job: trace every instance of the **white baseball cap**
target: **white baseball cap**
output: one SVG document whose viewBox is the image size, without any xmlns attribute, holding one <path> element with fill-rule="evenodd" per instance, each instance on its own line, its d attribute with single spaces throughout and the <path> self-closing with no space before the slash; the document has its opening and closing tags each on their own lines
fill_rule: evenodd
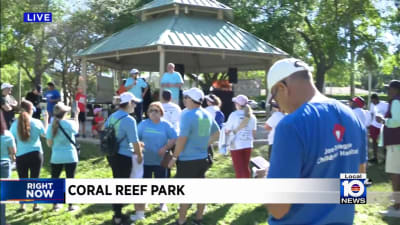
<svg viewBox="0 0 400 225">
<path fill-rule="evenodd" d="M 248 104 L 249 100 L 247 96 L 243 95 L 239 95 L 235 97 L 232 100 L 233 102 L 238 104 L 242 106 L 246 106 L 244 105 Z"/>
<path fill-rule="evenodd" d="M 120 104 L 129 103 L 127 102 L 133 101 L 137 103 L 142 102 L 137 98 L 130 92 L 125 92 L 120 95 Z"/>
<path fill-rule="evenodd" d="M 189 96 L 193 101 L 200 103 L 202 102 L 204 98 L 204 94 L 202 90 L 198 88 L 192 87 L 194 88 L 188 89 L 190 90 L 183 91 L 183 95 L 185 96 Z"/>
<path fill-rule="evenodd" d="M 2 90 L 6 88 L 11 88 L 14 86 L 8 83 L 3 83 L 1 86 L 1 88 Z"/>
<path fill-rule="evenodd" d="M 270 91 L 272 87 L 280 81 L 288 77 L 294 73 L 300 71 L 308 71 L 312 72 L 312 68 L 306 64 L 306 63 L 301 60 L 294 58 L 285 58 L 287 59 L 283 59 L 279 60 L 273 64 L 269 70 L 267 77 L 268 86 L 268 90 Z"/>
<path fill-rule="evenodd" d="M 134 68 L 130 70 L 130 74 L 138 74 L 141 72 L 137 69 Z"/>
</svg>

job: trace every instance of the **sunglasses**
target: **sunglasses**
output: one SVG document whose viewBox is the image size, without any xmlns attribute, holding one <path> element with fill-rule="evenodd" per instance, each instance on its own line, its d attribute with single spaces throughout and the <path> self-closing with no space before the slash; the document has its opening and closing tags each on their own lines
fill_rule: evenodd
<svg viewBox="0 0 400 225">
<path fill-rule="evenodd" d="M 159 113 L 160 111 L 156 109 L 151 109 L 150 108 L 149 113 Z"/>
<path fill-rule="evenodd" d="M 277 90 L 276 88 L 274 92 L 271 91 L 272 96 L 271 97 L 268 103 L 269 103 L 270 107 L 270 109 L 271 111 L 273 107 L 278 108 L 280 108 L 276 100 L 276 96 L 278 92 L 278 88 Z M 283 81 L 279 81 L 282 82 L 287 88 L 287 82 L 285 80 L 281 80 Z"/>
</svg>

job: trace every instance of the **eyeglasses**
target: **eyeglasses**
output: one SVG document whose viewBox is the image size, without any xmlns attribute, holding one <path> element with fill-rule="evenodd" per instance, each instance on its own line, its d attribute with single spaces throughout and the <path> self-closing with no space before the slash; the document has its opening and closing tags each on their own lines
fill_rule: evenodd
<svg viewBox="0 0 400 225">
<path fill-rule="evenodd" d="M 276 100 L 276 96 L 278 92 L 278 89 L 275 89 L 275 90 L 273 93 L 271 89 L 271 92 L 272 94 L 270 99 L 268 103 L 269 103 L 270 107 L 270 110 L 272 110 L 272 107 L 279 108 L 280 108 Z M 279 81 L 282 82 L 287 88 L 287 82 L 285 80 L 281 80 L 283 81 Z"/>
<path fill-rule="evenodd" d="M 160 111 L 156 109 L 153 109 L 149 110 L 149 113 L 159 113 Z"/>
</svg>

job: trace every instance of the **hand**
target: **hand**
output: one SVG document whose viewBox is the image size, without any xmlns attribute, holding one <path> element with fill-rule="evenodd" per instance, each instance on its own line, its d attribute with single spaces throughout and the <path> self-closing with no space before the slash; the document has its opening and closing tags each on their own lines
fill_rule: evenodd
<svg viewBox="0 0 400 225">
<path fill-rule="evenodd" d="M 382 116 L 377 116 L 375 117 L 377 122 L 380 123 L 384 123 L 384 120 Z"/>
<path fill-rule="evenodd" d="M 267 176 L 269 168 L 264 168 L 266 169 L 256 169 L 252 170 L 255 171 L 256 176 L 254 177 L 259 178 L 265 178 Z"/>
<path fill-rule="evenodd" d="M 49 117 L 49 115 L 46 109 L 43 113 L 43 117 L 44 121 L 48 121 Z"/>
<path fill-rule="evenodd" d="M 142 154 L 138 155 L 137 156 L 137 163 L 140 164 L 142 163 L 143 159 L 143 158 Z"/>
<path fill-rule="evenodd" d="M 80 112 L 80 110 L 77 103 L 76 106 L 76 114 L 79 114 Z"/>
<path fill-rule="evenodd" d="M 161 157 L 163 157 L 165 154 L 167 150 L 167 149 L 163 147 L 164 148 L 160 148 L 158 152 L 158 155 Z"/>
<path fill-rule="evenodd" d="M 146 147 L 145 146 L 144 142 L 139 141 L 139 146 L 142 148 Z"/>
<path fill-rule="evenodd" d="M 169 163 L 168 165 L 168 169 L 169 167 L 170 169 L 175 165 L 176 161 L 176 159 L 172 158 Z"/>
</svg>

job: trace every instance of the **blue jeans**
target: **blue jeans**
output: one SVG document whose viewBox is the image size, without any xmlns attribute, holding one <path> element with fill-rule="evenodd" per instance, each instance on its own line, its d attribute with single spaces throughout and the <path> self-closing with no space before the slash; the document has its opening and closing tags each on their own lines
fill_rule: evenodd
<svg viewBox="0 0 400 225">
<path fill-rule="evenodd" d="M 144 171 L 143 178 L 153 178 L 153 172 L 155 178 L 167 178 L 168 176 L 168 171 L 167 169 L 160 166 L 158 166 L 144 165 Z"/>
<path fill-rule="evenodd" d="M 142 120 L 143 116 L 143 102 L 139 103 L 136 103 L 136 106 L 134 111 L 135 115 L 135 118 L 138 125 Z"/>
<path fill-rule="evenodd" d="M 11 174 L 11 162 L 8 160 L 1 160 L 0 162 L 1 166 L 0 168 L 1 174 L 1 178 L 10 178 Z M 1 217 L 0 223 L 1 225 L 5 225 L 6 223 L 6 211 L 5 204 L 0 204 L 0 219 Z"/>
</svg>

